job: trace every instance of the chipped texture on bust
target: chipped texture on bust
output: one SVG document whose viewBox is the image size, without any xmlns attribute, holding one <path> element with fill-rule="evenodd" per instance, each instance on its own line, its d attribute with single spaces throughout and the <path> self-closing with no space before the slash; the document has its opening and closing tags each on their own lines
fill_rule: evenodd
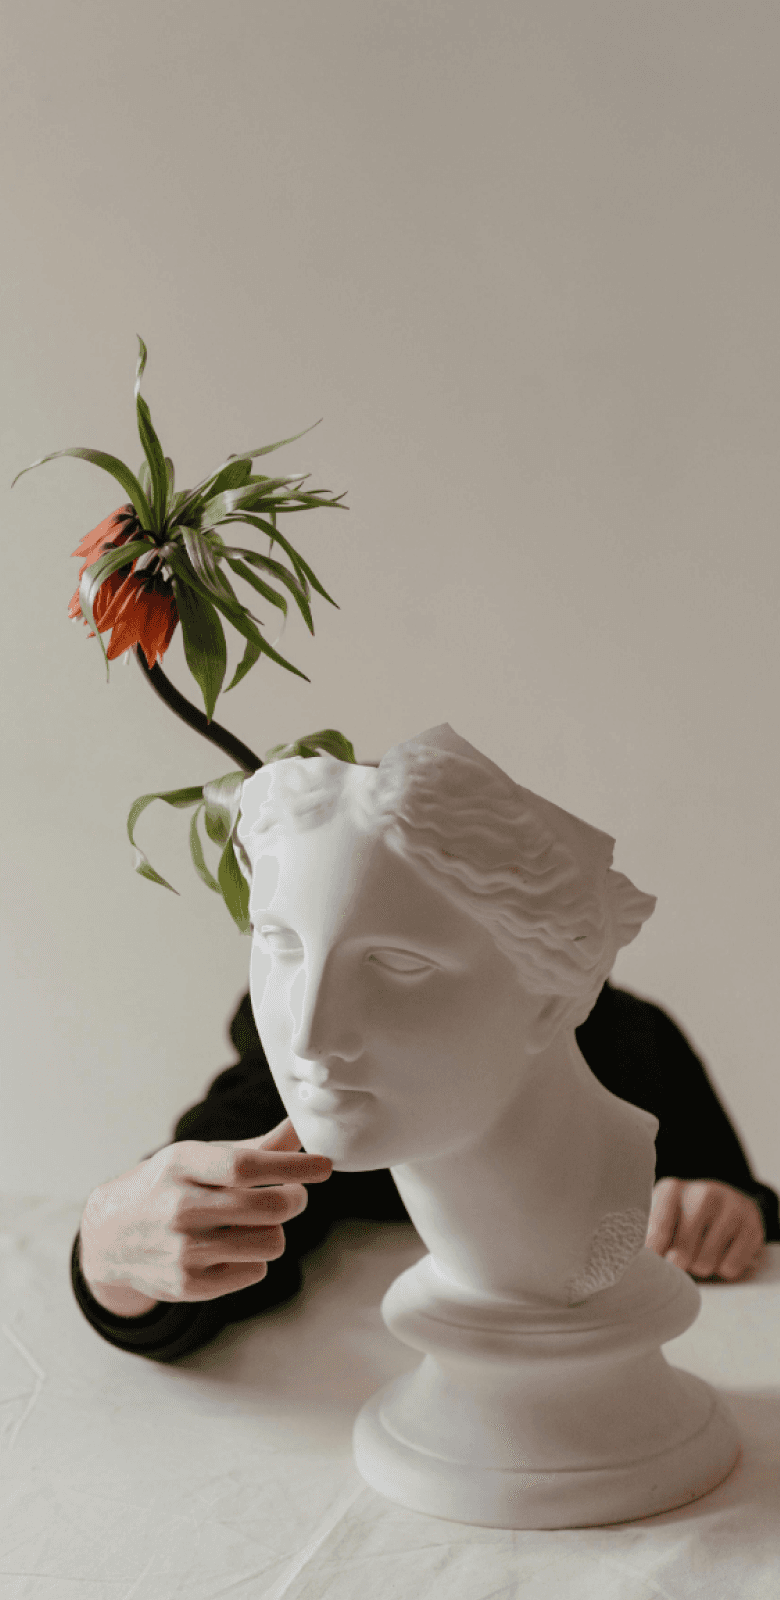
<svg viewBox="0 0 780 1600">
<path fill-rule="evenodd" d="M 618 1281 L 631 1261 L 644 1246 L 648 1219 L 645 1210 L 633 1209 L 622 1212 L 606 1213 L 601 1219 L 591 1239 L 588 1265 L 569 1283 L 569 1303 L 573 1305 L 581 1302 L 595 1292 L 608 1288 Z"/>
</svg>

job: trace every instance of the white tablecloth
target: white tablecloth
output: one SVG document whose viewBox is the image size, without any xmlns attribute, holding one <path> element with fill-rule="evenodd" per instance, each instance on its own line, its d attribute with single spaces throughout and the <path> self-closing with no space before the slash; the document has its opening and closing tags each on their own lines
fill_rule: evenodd
<svg viewBox="0 0 780 1600">
<path fill-rule="evenodd" d="M 224 1330 L 213 1343 L 169 1368 L 105 1344 L 84 1320 L 69 1289 L 69 1252 L 81 1206 L 60 1201 L 11 1198 L 0 1203 L 0 1600 L 375 1600 L 776 1600 L 780 1590 L 780 1245 L 770 1246 L 755 1279 L 736 1286 L 704 1285 L 701 1315 L 689 1332 L 665 1346 L 667 1357 L 720 1387 L 743 1436 L 743 1457 L 727 1481 L 703 1500 L 673 1513 L 620 1526 L 571 1531 L 506 1532 L 451 1523 L 396 1507 L 365 1486 L 352 1465 L 351 1428 L 358 1407 L 378 1386 L 420 1359 L 388 1334 L 378 1304 L 390 1281 L 423 1252 L 409 1224 L 344 1224 L 308 1262 L 304 1287 L 294 1303 Z"/>
</svg>

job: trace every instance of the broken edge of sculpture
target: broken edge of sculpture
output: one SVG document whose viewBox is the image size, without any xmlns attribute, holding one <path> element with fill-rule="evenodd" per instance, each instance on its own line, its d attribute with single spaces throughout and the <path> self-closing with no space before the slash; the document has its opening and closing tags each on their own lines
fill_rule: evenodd
<svg viewBox="0 0 780 1600">
<path fill-rule="evenodd" d="M 728 1414 L 708 1384 L 667 1364 L 660 1347 L 695 1321 L 701 1295 L 685 1273 L 644 1248 L 654 1172 L 655 1119 L 604 1090 L 584 1062 L 574 1038 L 623 946 L 634 938 L 656 903 L 611 868 L 614 840 L 514 782 L 445 724 L 390 750 L 377 767 L 345 767 L 326 756 L 280 763 L 247 781 L 238 833 L 251 869 L 255 907 L 282 908 L 287 953 L 274 965 L 266 950 L 252 993 L 257 1022 L 280 1093 L 307 1149 L 331 1155 L 342 1171 L 388 1166 L 429 1254 L 393 1283 L 381 1306 L 387 1328 L 424 1357 L 417 1369 L 384 1387 L 362 1408 L 354 1431 L 355 1464 L 371 1487 L 412 1509 L 461 1522 L 516 1529 L 584 1526 L 629 1520 L 673 1509 L 708 1493 L 735 1465 L 739 1442 Z M 448 947 L 436 983 L 410 969 L 382 979 L 393 991 L 393 1027 L 375 1025 L 380 990 L 365 1007 L 366 970 L 349 953 L 372 946 L 373 901 L 390 904 L 395 874 L 406 873 L 399 907 L 415 902 L 415 929 L 460 927 L 460 959 L 473 923 L 475 955 L 500 975 L 491 991 L 479 987 L 453 1047 L 429 1068 L 441 1093 L 438 1113 L 428 1085 L 409 1091 L 408 1128 L 399 1109 L 398 1078 L 408 1066 L 397 1041 L 407 1039 L 414 1086 L 428 1067 L 437 992 L 447 992 Z M 404 923 L 384 914 L 376 942 L 403 946 Z M 410 1017 L 428 1025 L 428 1053 L 415 1056 Z M 295 960 L 289 956 L 296 920 L 306 921 Z M 492 1057 L 479 1056 L 482 1037 L 491 1037 Z"/>
</svg>

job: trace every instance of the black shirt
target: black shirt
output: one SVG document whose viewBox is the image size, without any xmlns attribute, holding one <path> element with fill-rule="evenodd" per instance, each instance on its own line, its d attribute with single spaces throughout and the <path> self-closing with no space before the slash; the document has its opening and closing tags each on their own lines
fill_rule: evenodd
<svg viewBox="0 0 780 1600">
<path fill-rule="evenodd" d="M 780 1241 L 780 1218 L 777 1193 L 754 1178 L 740 1142 L 702 1064 L 682 1031 L 661 1008 L 607 983 L 576 1037 L 581 1051 L 596 1078 L 615 1095 L 652 1113 L 658 1120 L 656 1180 L 664 1177 L 716 1179 L 750 1195 L 761 1209 L 767 1241 Z M 286 1248 L 283 1257 L 269 1263 L 267 1275 L 258 1284 L 207 1302 L 160 1303 L 143 1316 L 125 1319 L 103 1309 L 91 1294 L 80 1271 L 78 1233 L 74 1241 L 71 1268 L 74 1292 L 81 1309 L 98 1333 L 118 1347 L 162 1361 L 171 1361 L 207 1342 L 228 1322 L 254 1315 L 291 1297 L 301 1285 L 300 1258 L 323 1239 L 334 1222 L 347 1217 L 405 1221 L 408 1215 L 389 1171 L 335 1173 L 324 1183 L 310 1186 L 307 1210 L 285 1225 Z M 256 1137 L 277 1125 L 286 1115 L 254 1023 L 248 994 L 244 996 L 230 1024 L 230 1036 L 241 1060 L 216 1075 L 204 1100 L 186 1111 L 176 1125 L 173 1140 L 230 1140 Z"/>
</svg>

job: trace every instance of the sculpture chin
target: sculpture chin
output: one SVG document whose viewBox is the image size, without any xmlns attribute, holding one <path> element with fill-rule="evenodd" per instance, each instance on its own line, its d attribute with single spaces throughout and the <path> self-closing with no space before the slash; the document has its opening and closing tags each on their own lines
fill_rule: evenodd
<svg viewBox="0 0 780 1600">
<path fill-rule="evenodd" d="M 332 1161 L 336 1171 L 367 1171 L 387 1168 L 391 1163 L 395 1152 L 389 1148 L 378 1122 L 376 1097 L 366 1091 L 314 1091 L 310 1100 L 300 1101 L 296 1094 L 288 1112 L 307 1152 L 325 1156 Z M 326 1107 L 324 1103 L 326 1097 L 332 1104 Z"/>
</svg>

